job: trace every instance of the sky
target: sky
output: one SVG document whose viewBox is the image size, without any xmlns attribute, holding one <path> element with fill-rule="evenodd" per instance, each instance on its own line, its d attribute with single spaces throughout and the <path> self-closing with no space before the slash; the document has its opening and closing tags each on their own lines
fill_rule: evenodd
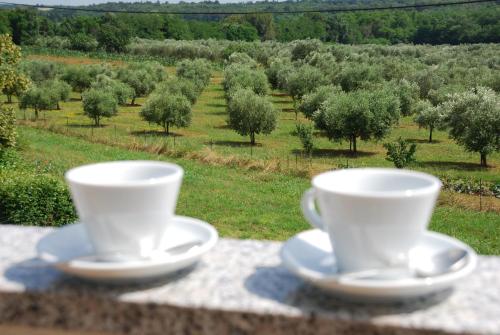
<svg viewBox="0 0 500 335">
<path fill-rule="evenodd" d="M 139 0 L 68 0 L 24 0 L 4 0 L 7 2 L 22 4 L 29 4 L 33 5 L 37 4 L 48 5 L 61 5 L 66 6 L 75 5 L 73 6 L 80 5 L 85 5 L 101 3 L 112 2 L 142 2 Z M 235 2 L 247 2 L 242 0 L 219 0 L 220 3 Z M 184 0 L 187 2 L 198 2 L 202 0 Z M 179 2 L 179 0 L 169 0 L 170 3 L 175 3 Z M 160 0 L 161 3 L 165 2 L 165 0 Z M 152 2 L 156 2 L 156 0 L 151 0 Z"/>
</svg>

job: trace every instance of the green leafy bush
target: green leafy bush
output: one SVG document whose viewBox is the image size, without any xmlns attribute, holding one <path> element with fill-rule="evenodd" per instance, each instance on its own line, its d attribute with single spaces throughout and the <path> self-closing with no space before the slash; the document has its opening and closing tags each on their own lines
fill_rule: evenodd
<svg viewBox="0 0 500 335">
<path fill-rule="evenodd" d="M 15 111 L 11 108 L 0 105 L 0 153 L 3 148 L 9 147 L 13 147 L 15 145 L 17 136 L 15 127 L 16 119 Z"/>
<path fill-rule="evenodd" d="M 296 131 L 297 135 L 301 141 L 305 153 L 309 155 L 309 156 L 312 155 L 314 149 L 313 136 L 313 130 L 312 126 L 307 126 L 303 124 L 297 124 L 296 127 Z"/>
<path fill-rule="evenodd" d="M 385 143 L 384 146 L 387 150 L 387 160 L 394 163 L 395 167 L 400 168 L 404 168 L 411 163 L 415 161 L 416 144 L 411 144 L 407 141 L 399 137 L 395 142 L 389 143 Z"/>
<path fill-rule="evenodd" d="M 32 174 L 25 172 L 19 172 L 7 169 L 4 169 L 0 171 L 0 221 L 13 224 L 46 226 L 57 226 L 72 222 L 77 218 L 69 193 L 63 182 L 51 176 L 43 174 Z"/>
</svg>

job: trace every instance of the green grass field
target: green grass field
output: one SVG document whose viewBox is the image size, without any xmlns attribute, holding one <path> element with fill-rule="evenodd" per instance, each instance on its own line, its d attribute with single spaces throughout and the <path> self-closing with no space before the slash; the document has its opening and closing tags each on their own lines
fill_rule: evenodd
<svg viewBox="0 0 500 335">
<path fill-rule="evenodd" d="M 272 172 L 246 170 L 224 166 L 214 166 L 180 158 L 168 158 L 168 160 L 181 165 L 186 172 L 176 213 L 204 219 L 214 225 L 223 237 L 285 240 L 297 232 L 309 228 L 299 211 L 299 200 L 302 194 L 309 186 L 309 181 L 305 178 L 298 177 Z M 48 131 L 22 126 L 18 129 L 20 136 L 20 153 L 23 159 L 40 172 L 46 172 L 62 178 L 64 171 L 72 167 L 91 162 L 132 159 L 167 160 L 166 157 L 143 152 L 131 151 L 111 146 L 90 143 L 84 140 L 53 133 Z M 432 220 L 431 229 L 454 236 L 469 244 L 482 254 L 500 254 L 500 216 L 493 212 L 478 212 L 442 205 L 437 208 Z"/>
<path fill-rule="evenodd" d="M 500 183 L 500 154 L 496 153 L 488 157 L 489 169 L 482 169 L 479 165 L 479 154 L 467 152 L 451 140 L 446 132 L 434 131 L 434 143 L 427 143 L 428 132 L 413 123 L 411 117 L 403 118 L 400 123 L 384 141 L 378 143 L 361 141 L 358 145 L 359 155 L 354 156 L 348 152 L 348 143 L 333 143 L 317 132 L 315 139 L 315 151 L 311 162 L 306 158 L 302 158 L 300 140 L 292 134 L 296 124 L 291 98 L 279 92 L 274 92 L 271 98 L 275 106 L 281 111 L 277 128 L 270 136 L 257 135 L 258 146 L 252 147 L 248 145 L 249 139 L 237 134 L 226 126 L 226 107 L 221 84 L 222 76 L 221 71 L 215 71 L 211 83 L 204 91 L 193 109 L 193 121 L 190 127 L 182 129 L 173 129 L 174 136 L 165 137 L 160 127 L 148 124 L 139 117 L 140 106 L 128 106 L 120 108 L 118 116 L 103 121 L 103 127 L 93 128 L 91 120 L 83 115 L 79 94 L 74 93 L 71 101 L 62 104 L 62 110 L 47 111 L 41 114 L 44 119 L 36 122 L 40 125 L 54 125 L 65 128 L 65 134 L 91 136 L 103 143 L 116 142 L 123 144 L 146 143 L 165 143 L 180 150 L 199 152 L 208 147 L 221 156 L 234 156 L 246 159 L 269 161 L 279 161 L 282 166 L 302 168 L 306 167 L 314 173 L 346 165 L 358 167 L 373 166 L 391 167 L 392 163 L 385 160 L 385 150 L 382 143 L 401 137 L 417 143 L 417 163 L 411 168 L 425 171 L 436 175 L 454 178 L 468 178 L 481 179 L 495 183 Z M 52 60 L 73 64 L 98 61 L 93 59 L 69 57 L 48 57 Z M 19 119 L 31 118 L 33 112 L 28 110 L 27 114 L 20 111 L 18 115 Z M 47 56 L 30 55 L 30 58 L 48 59 Z M 139 98 L 136 103 L 144 105 L 146 98 Z M 309 122 L 299 115 L 299 122 Z M 176 70 L 169 66 L 168 72 L 172 73 Z M 35 125 L 28 121 L 28 125 Z"/>
</svg>

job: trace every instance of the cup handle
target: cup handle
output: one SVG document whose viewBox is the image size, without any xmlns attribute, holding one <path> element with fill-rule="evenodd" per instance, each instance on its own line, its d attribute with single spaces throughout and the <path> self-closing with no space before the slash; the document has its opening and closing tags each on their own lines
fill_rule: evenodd
<svg viewBox="0 0 500 335">
<path fill-rule="evenodd" d="M 315 193 L 316 193 L 314 188 L 309 188 L 303 195 L 301 201 L 301 208 L 304 216 L 309 223 L 314 227 L 324 231 L 324 225 L 322 220 L 316 209 L 314 201 L 315 197 Z"/>
</svg>

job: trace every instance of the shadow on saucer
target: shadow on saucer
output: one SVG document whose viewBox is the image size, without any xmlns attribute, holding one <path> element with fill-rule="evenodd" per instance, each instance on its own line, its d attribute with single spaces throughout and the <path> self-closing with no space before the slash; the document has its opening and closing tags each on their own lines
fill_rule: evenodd
<svg viewBox="0 0 500 335">
<path fill-rule="evenodd" d="M 50 264 L 36 257 L 13 264 L 4 271 L 5 277 L 10 281 L 18 283 L 28 290 L 63 289 L 69 288 L 86 289 L 91 289 L 96 292 L 102 291 L 120 294 L 133 290 L 148 289 L 163 286 L 170 283 L 174 283 L 185 278 L 197 267 L 197 263 L 173 273 L 153 278 L 143 279 L 132 279 L 124 281 L 103 282 L 70 276 L 56 269 Z"/>
<path fill-rule="evenodd" d="M 258 267 L 255 272 L 246 279 L 245 286 L 248 291 L 263 298 L 272 300 L 298 308 L 306 313 L 317 312 L 323 312 L 348 313 L 352 315 L 363 315 L 367 317 L 403 313 L 407 313 L 428 308 L 444 301 L 452 294 L 452 289 L 450 289 L 430 295 L 396 302 L 392 301 L 375 301 L 363 302 L 351 300 L 352 298 L 335 295 L 325 290 L 315 287 L 295 276 L 282 266 L 277 266 L 273 267 Z"/>
</svg>

